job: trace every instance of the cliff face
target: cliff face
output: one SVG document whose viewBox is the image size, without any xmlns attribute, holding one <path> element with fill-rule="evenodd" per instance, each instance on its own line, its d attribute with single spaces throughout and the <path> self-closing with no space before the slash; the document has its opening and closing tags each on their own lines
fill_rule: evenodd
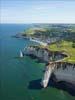
<svg viewBox="0 0 75 100">
<path fill-rule="evenodd" d="M 57 82 L 64 81 L 72 84 L 75 85 L 75 64 L 72 64 L 59 62 L 55 63 L 57 62 L 50 62 L 46 67 L 43 78 L 41 84 L 42 82 L 42 85 L 44 88 L 47 87 L 47 86 L 52 74 L 54 74 L 53 80 L 55 80 Z"/>
<path fill-rule="evenodd" d="M 56 77 L 57 81 L 64 81 L 69 82 L 73 84 L 75 84 L 75 64 L 65 63 L 61 64 L 63 65 L 59 65 L 60 67 L 55 69 L 54 72 L 54 73 Z"/>
<path fill-rule="evenodd" d="M 54 69 L 54 67 L 52 66 L 48 66 L 50 65 L 46 66 L 45 72 L 41 82 L 41 84 L 44 88 L 47 87 L 49 80 Z"/>
<path fill-rule="evenodd" d="M 46 48 L 42 48 L 35 46 L 30 46 L 26 48 L 24 52 L 25 55 L 31 55 L 37 57 L 37 58 L 42 60 L 46 62 L 59 60 L 64 59 L 62 58 L 66 57 L 68 56 L 65 54 L 63 54 L 59 52 L 54 52 L 50 51 Z"/>
</svg>

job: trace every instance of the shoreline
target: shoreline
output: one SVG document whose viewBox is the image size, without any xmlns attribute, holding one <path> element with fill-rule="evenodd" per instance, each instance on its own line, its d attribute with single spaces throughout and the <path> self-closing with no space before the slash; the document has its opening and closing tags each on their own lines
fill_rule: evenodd
<svg viewBox="0 0 75 100">
<path fill-rule="evenodd" d="M 38 43 L 43 46 L 47 46 L 48 44 L 39 40 L 38 40 L 35 38 L 36 39 L 30 38 L 30 42 L 31 41 Z"/>
</svg>

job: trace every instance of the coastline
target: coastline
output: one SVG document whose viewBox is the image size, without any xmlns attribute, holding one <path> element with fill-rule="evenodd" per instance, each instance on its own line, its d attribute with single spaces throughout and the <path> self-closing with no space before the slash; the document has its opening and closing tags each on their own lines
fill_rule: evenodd
<svg viewBox="0 0 75 100">
<path fill-rule="evenodd" d="M 37 38 L 32 38 L 32 37 L 22 36 L 22 35 L 19 35 L 18 38 L 28 39 L 29 41 L 32 41 L 39 44 L 39 45 L 41 45 L 45 47 L 45 49 L 48 49 L 48 44 L 43 42 Z M 59 59 L 59 60 L 53 61 L 54 63 L 59 63 L 59 62 L 67 63 L 67 62 L 64 62 L 65 59 L 66 59 L 66 57 L 63 58 L 63 59 Z M 62 53 L 62 54 L 67 56 L 67 59 L 69 57 L 69 54 L 63 53 L 63 52 L 60 52 L 60 53 Z M 39 57 L 37 56 L 37 54 L 36 54 L 36 57 L 38 57 L 38 59 L 40 59 L 40 56 L 41 54 L 40 54 Z M 35 56 L 35 54 L 34 53 L 30 55 L 34 55 Z M 60 82 L 62 79 L 60 78 Z M 72 81 L 68 81 L 72 83 Z M 34 50 L 33 52 L 35 52 Z M 66 79 L 65 81 L 67 81 Z M 75 82 L 74 85 L 75 85 Z M 51 51 L 49 50 L 49 51 Z M 58 51 L 59 52 L 59 51 Z M 47 58 L 46 58 L 47 59 Z M 50 69 L 51 70 L 51 69 Z M 57 75 L 56 75 L 57 76 Z M 58 77 L 57 78 L 58 78 Z M 64 80 L 64 79 L 63 79 Z M 43 83 L 44 84 L 44 83 Z"/>
<path fill-rule="evenodd" d="M 13 38 L 11 37 L 20 31 L 24 30 L 25 29 L 25 25 L 24 24 L 24 29 L 20 27 L 22 26 L 17 26 L 17 25 L 13 27 L 10 25 L 8 26 L 7 24 L 6 26 L 4 25 L 1 32 L 0 31 L 2 38 L 2 49 L 0 50 L 3 50 L 1 56 L 1 60 L 0 65 L 3 65 L 1 66 L 1 71 L 0 75 L 4 77 L 1 77 L 2 85 L 1 84 L 1 89 L 0 91 L 2 95 L 0 96 L 1 100 L 9 99 L 11 99 L 13 97 L 14 100 L 16 97 L 16 100 L 22 99 L 32 100 L 32 98 L 36 100 L 47 100 L 45 99 L 49 100 L 51 98 L 53 100 L 62 100 L 62 95 L 64 95 L 64 100 L 68 99 L 69 100 L 74 100 L 75 98 L 75 91 L 73 91 L 72 89 L 66 90 L 68 89 L 64 89 L 70 86 L 65 86 L 64 88 L 63 90 L 63 85 L 60 83 L 53 83 L 51 86 L 51 81 L 50 79 L 50 83 L 46 89 L 43 89 L 40 84 L 41 79 L 43 75 L 43 72 L 45 65 L 40 59 L 39 61 L 36 59 L 32 59 L 29 57 L 24 57 L 23 59 L 19 58 L 19 51 L 23 49 L 25 45 L 33 45 L 31 41 L 25 39 Z M 69 92 L 69 90 L 71 91 L 73 92 Z M 74 86 L 73 89 L 75 88 Z M 36 46 L 36 43 L 35 44 Z M 64 85 L 64 82 L 63 83 Z M 59 85 L 56 85 L 57 84 Z"/>
</svg>

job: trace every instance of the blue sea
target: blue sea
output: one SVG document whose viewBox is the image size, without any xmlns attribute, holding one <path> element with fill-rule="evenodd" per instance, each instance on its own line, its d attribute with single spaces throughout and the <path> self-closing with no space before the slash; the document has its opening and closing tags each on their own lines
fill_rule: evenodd
<svg viewBox="0 0 75 100">
<path fill-rule="evenodd" d="M 0 24 L 0 100 L 75 100 L 75 96 L 73 96 L 66 91 L 59 89 L 55 87 L 50 86 L 50 85 L 46 88 L 45 89 L 40 87 L 40 82 L 43 76 L 43 72 L 45 65 L 44 63 L 39 63 L 37 59 L 32 59 L 29 57 L 25 56 L 24 58 L 20 58 L 19 56 L 20 50 L 21 50 L 26 46 L 34 43 L 26 39 L 14 38 L 12 36 L 16 35 L 16 34 L 21 32 L 30 27 L 30 25 L 22 24 Z"/>
</svg>

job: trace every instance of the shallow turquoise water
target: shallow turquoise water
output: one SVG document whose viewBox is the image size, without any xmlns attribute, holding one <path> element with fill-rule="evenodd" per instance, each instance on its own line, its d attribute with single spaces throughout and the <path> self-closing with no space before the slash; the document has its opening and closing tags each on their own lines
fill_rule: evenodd
<svg viewBox="0 0 75 100">
<path fill-rule="evenodd" d="M 75 97 L 73 96 L 72 96 L 65 91 L 54 88 L 49 86 L 45 89 L 41 89 L 39 85 L 41 79 L 43 75 L 43 71 L 45 64 L 41 63 L 38 63 L 36 58 L 35 60 L 28 57 L 20 58 L 19 57 L 19 53 L 20 49 L 23 49 L 25 45 L 28 45 L 33 43 L 28 41 L 28 40 L 13 38 L 11 36 L 17 33 L 22 31 L 26 28 L 30 26 L 28 25 L 21 25 L 3 24 L 1 25 L 0 26 L 0 100 L 75 100 Z"/>
</svg>

